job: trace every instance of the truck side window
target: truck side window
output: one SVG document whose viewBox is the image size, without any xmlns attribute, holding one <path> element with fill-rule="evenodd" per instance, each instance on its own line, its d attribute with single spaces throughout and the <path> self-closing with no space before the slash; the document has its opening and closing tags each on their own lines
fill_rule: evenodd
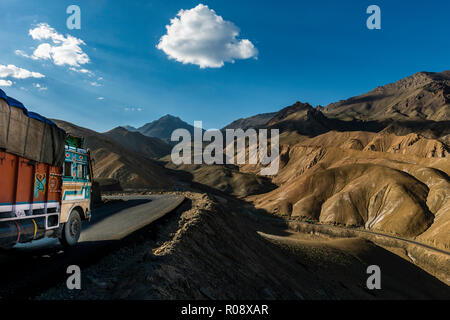
<svg viewBox="0 0 450 320">
<path fill-rule="evenodd" d="M 84 173 L 84 175 L 85 179 L 90 180 L 89 169 L 87 165 L 83 165 Z"/>
<path fill-rule="evenodd" d="M 68 177 L 72 178 L 72 163 L 70 162 L 64 162 L 64 173 L 63 171 L 64 177 Z"/>
<path fill-rule="evenodd" d="M 82 164 L 78 164 L 77 167 L 77 175 L 78 179 L 83 179 L 85 178 L 84 175 L 83 165 Z"/>
</svg>

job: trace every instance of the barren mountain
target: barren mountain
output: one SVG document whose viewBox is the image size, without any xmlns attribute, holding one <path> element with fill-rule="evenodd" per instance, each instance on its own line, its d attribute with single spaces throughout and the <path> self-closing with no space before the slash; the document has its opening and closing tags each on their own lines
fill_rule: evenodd
<svg viewBox="0 0 450 320">
<path fill-rule="evenodd" d="M 137 131 L 137 128 L 134 127 L 129 125 L 126 125 L 122 126 L 122 127 L 129 131 L 133 132 Z"/>
<path fill-rule="evenodd" d="M 383 131 L 400 135 L 406 135 L 412 133 L 419 134 L 427 138 L 444 140 L 448 145 L 450 132 L 450 70 L 441 73 L 421 72 L 394 83 L 377 88 L 368 93 L 322 107 L 314 108 L 307 103 L 298 102 L 277 112 L 265 125 L 259 125 L 268 128 L 279 128 L 281 135 L 281 141 L 285 143 L 294 144 L 301 141 L 305 137 L 313 137 L 331 131 L 355 131 L 378 132 Z"/>
<path fill-rule="evenodd" d="M 146 136 L 151 137 L 156 137 L 162 139 L 166 141 L 170 141 L 171 135 L 174 130 L 179 129 L 184 129 L 188 130 L 192 135 L 194 131 L 193 126 L 185 122 L 178 117 L 175 117 L 171 115 L 166 115 L 157 120 L 146 124 L 141 127 L 137 128 L 137 131 Z"/>
<path fill-rule="evenodd" d="M 171 150 L 171 146 L 167 143 L 158 138 L 145 136 L 138 132 L 131 132 L 123 127 L 117 127 L 103 134 L 113 139 L 124 146 L 145 157 L 150 158 L 160 158 L 170 154 Z"/>
<path fill-rule="evenodd" d="M 376 88 L 368 93 L 329 105 L 322 109 L 323 113 L 329 117 L 350 120 L 356 119 L 368 121 L 371 120 L 423 120 L 446 121 L 450 120 L 450 71 L 445 71 L 440 73 L 426 72 L 420 72 L 391 84 Z"/>
<path fill-rule="evenodd" d="M 443 248 L 450 248 L 450 176 L 449 145 L 450 129 L 449 104 L 450 72 L 436 73 L 421 72 L 392 84 L 380 87 L 364 95 L 336 103 L 323 108 L 312 108 L 309 104 L 297 103 L 278 112 L 267 124 L 267 128 L 279 128 L 281 133 L 280 171 L 271 179 L 279 187 L 268 193 L 249 197 L 256 207 L 292 219 L 311 219 L 324 223 L 356 226 L 416 239 Z M 258 173 L 260 167 L 246 164 L 240 167 L 241 172 Z"/>
<path fill-rule="evenodd" d="M 54 120 L 58 126 L 70 133 L 85 138 L 86 147 L 90 149 L 94 162 L 94 177 L 100 184 L 104 183 L 111 184 L 111 180 L 119 182 L 122 188 L 160 188 L 169 186 L 171 183 L 165 172 L 165 169 L 152 160 L 149 159 L 138 153 L 137 153 L 117 142 L 112 138 L 92 130 L 77 126 L 68 122 L 58 120 Z"/>
<path fill-rule="evenodd" d="M 283 109 L 278 112 L 268 121 L 264 127 L 271 129 L 279 129 L 280 133 L 280 139 L 281 143 L 294 144 L 301 141 L 306 137 L 313 137 L 331 131 L 340 131 L 340 132 L 361 130 L 371 132 L 377 132 L 383 129 L 385 125 L 375 121 L 369 121 L 365 122 L 357 120 L 345 121 L 338 119 L 329 118 L 322 113 L 319 107 L 315 108 L 307 103 L 297 102 L 296 103 Z"/>
<path fill-rule="evenodd" d="M 293 131 L 306 136 L 314 136 L 329 131 L 330 124 L 327 118 L 318 110 L 307 103 L 297 102 L 293 105 L 285 108 L 276 113 L 266 125 L 269 128 L 276 128 L 280 130 L 280 132 Z"/>
<path fill-rule="evenodd" d="M 224 129 L 241 129 L 246 130 L 249 128 L 257 128 L 265 126 L 270 119 L 274 116 L 275 116 L 276 112 L 271 112 L 273 113 L 268 113 L 260 114 L 246 118 L 241 118 L 237 120 L 234 121 L 223 128 Z"/>
</svg>

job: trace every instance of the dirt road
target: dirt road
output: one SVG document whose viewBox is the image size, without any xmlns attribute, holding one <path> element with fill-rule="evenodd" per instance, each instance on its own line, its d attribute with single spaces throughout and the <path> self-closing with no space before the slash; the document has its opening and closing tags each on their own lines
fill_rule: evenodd
<svg viewBox="0 0 450 320">
<path fill-rule="evenodd" d="M 90 224 L 84 231 L 80 238 L 80 242 L 97 241 L 120 240 L 133 232 L 151 223 L 173 210 L 181 204 L 185 197 L 174 195 L 135 195 L 133 196 L 105 196 L 104 199 L 113 200 L 123 200 L 127 202 L 131 201 L 140 202 L 144 202 L 141 204 L 125 208 L 113 214 L 107 214 L 108 208 L 105 213 L 101 213 L 101 216 L 106 216 L 98 223 Z"/>
</svg>

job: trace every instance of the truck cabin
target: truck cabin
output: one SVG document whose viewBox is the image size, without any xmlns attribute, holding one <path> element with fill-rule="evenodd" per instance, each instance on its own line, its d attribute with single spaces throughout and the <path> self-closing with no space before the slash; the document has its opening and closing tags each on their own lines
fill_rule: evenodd
<svg viewBox="0 0 450 320">
<path fill-rule="evenodd" d="M 91 180 L 88 152 L 84 148 L 84 142 L 82 138 L 75 137 L 69 134 L 66 139 L 65 152 L 65 159 L 63 169 L 63 182 L 90 182 Z"/>
</svg>

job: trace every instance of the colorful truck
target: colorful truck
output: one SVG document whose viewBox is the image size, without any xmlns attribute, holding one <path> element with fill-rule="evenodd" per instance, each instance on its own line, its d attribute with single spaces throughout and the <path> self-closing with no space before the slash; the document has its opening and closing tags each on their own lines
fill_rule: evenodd
<svg viewBox="0 0 450 320">
<path fill-rule="evenodd" d="M 59 127 L 52 121 L 36 113 L 27 110 L 22 103 L 6 95 L 4 91 L 0 90 L 0 248 L 10 248 L 18 243 L 24 243 L 47 237 L 58 237 L 64 246 L 74 246 L 80 237 L 82 220 L 90 220 L 92 203 L 92 180 L 93 174 L 90 155 L 89 151 L 84 148 L 84 142 L 82 138 L 72 136 Z"/>
</svg>

